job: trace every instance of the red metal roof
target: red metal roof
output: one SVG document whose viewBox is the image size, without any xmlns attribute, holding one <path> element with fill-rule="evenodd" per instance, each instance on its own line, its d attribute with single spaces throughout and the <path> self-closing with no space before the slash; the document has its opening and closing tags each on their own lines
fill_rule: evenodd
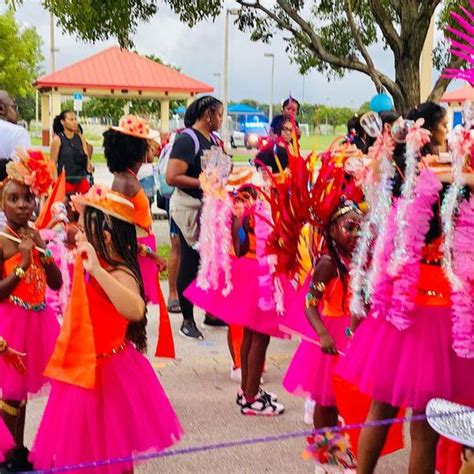
<svg viewBox="0 0 474 474">
<path fill-rule="evenodd" d="M 163 65 L 132 52 L 116 46 L 112 46 L 79 62 L 50 74 L 40 77 L 35 84 L 38 88 L 61 87 L 104 89 L 119 89 L 168 92 L 190 92 L 197 93 L 212 92 L 214 87 L 189 77 L 169 67 Z"/>
<path fill-rule="evenodd" d="M 474 89 L 472 86 L 468 85 L 455 90 L 444 94 L 441 99 L 441 102 L 450 103 L 460 102 L 461 103 L 467 100 L 474 100 Z"/>
</svg>

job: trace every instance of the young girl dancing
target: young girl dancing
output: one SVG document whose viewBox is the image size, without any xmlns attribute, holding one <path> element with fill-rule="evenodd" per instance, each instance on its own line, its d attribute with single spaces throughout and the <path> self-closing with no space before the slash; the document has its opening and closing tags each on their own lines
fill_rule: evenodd
<svg viewBox="0 0 474 474">
<path fill-rule="evenodd" d="M 31 466 L 28 461 L 28 451 L 24 446 L 23 436 L 25 423 L 26 401 L 30 395 L 37 394 L 46 382 L 43 372 L 54 346 L 59 330 L 59 324 L 54 314 L 46 304 L 45 300 L 46 286 L 58 291 L 62 285 L 61 273 L 55 263 L 51 252 L 46 246 L 37 230 L 31 227 L 29 223 L 36 206 L 36 197 L 45 194 L 52 183 L 50 161 L 39 152 L 30 151 L 24 154 L 20 152 L 20 161 L 16 163 L 12 162 L 7 165 L 7 177 L 2 186 L 1 197 L 2 206 L 6 219 L 5 227 L 0 231 L 0 263 L 2 270 L 2 278 L 0 284 L 0 334 L 17 350 L 25 354 L 24 363 L 26 370 L 21 370 L 7 357 L 0 358 L 0 389 L 1 395 L 0 408 L 2 417 L 15 440 L 15 449 L 8 454 L 5 464 L 7 469 L 28 470 Z"/>
<path fill-rule="evenodd" d="M 77 252 L 71 300 L 60 336 L 46 373 L 53 381 L 51 393 L 33 448 L 31 458 L 36 468 L 43 469 L 128 456 L 145 451 L 165 449 L 178 441 L 182 434 L 182 429 L 150 363 L 142 354 L 146 349 L 145 317 L 146 309 L 143 285 L 137 259 L 137 243 L 133 204 L 123 195 L 101 188 L 94 187 L 85 195 L 72 197 L 73 203 L 81 213 L 80 226 L 85 230 L 77 235 Z M 95 473 L 120 473 L 133 471 L 132 462 L 87 469 Z M 85 284 L 82 266 L 88 275 Z"/>
</svg>

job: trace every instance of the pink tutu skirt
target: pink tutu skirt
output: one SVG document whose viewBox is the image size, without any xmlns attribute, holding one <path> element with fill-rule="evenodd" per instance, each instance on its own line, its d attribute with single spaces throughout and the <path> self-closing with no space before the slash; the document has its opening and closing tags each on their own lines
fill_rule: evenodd
<svg viewBox="0 0 474 474">
<path fill-rule="evenodd" d="M 153 304 L 158 304 L 158 298 L 157 281 L 159 277 L 158 272 L 158 268 L 154 259 L 145 256 L 145 257 L 139 255 L 138 258 L 140 268 L 144 285 L 145 296 L 148 301 Z M 149 246 L 155 253 L 156 249 L 156 240 L 155 235 L 152 233 L 144 237 L 140 237 L 137 239 L 139 244 Z"/>
<path fill-rule="evenodd" d="M 14 440 L 10 432 L 7 428 L 3 421 L 0 418 L 0 462 L 3 462 L 5 459 L 5 454 L 9 452 L 15 445 Z"/>
<path fill-rule="evenodd" d="M 123 351 L 103 361 L 97 368 L 96 387 L 90 390 L 66 383 L 56 381 L 52 383 L 51 393 L 29 458 L 36 469 L 44 469 L 131 456 L 138 453 L 160 451 L 175 444 L 180 438 L 183 431 L 170 403 L 153 369 L 147 359 L 129 343 Z M 114 474 L 133 469 L 132 462 L 68 472 L 103 474 Z"/>
<path fill-rule="evenodd" d="M 52 353 L 59 331 L 59 324 L 52 310 L 47 306 L 45 310 L 37 312 L 27 310 L 8 302 L 1 302 L 0 307 L 0 335 L 5 338 L 9 346 L 18 351 L 26 354 L 24 360 L 27 371 L 22 375 L 14 369 L 12 365 L 8 364 L 5 357 L 0 357 L 0 388 L 1 398 L 5 400 L 26 400 L 29 395 L 37 394 L 46 382 L 43 372 Z"/>
<path fill-rule="evenodd" d="M 258 305 L 259 295 L 258 272 L 258 261 L 253 258 L 241 257 L 232 260 L 232 278 L 233 290 L 226 296 L 222 296 L 221 289 L 205 291 L 198 287 L 195 280 L 183 293 L 192 303 L 229 324 L 243 326 L 258 332 L 272 336 L 283 338 L 289 337 L 279 329 L 281 317 L 274 311 L 262 311 Z"/>
<path fill-rule="evenodd" d="M 319 405 L 324 406 L 336 406 L 336 401 L 333 386 L 333 376 L 336 365 L 341 356 L 328 355 L 323 353 L 317 344 L 303 340 L 297 348 L 283 379 L 283 387 L 291 394 L 305 398 L 309 397 Z M 338 351 L 345 352 L 348 339 L 345 334 L 345 328 L 350 324 L 350 319 L 347 315 L 342 317 L 337 317 L 323 318 L 324 325 L 327 329 L 329 334 L 334 338 Z"/>
<path fill-rule="evenodd" d="M 438 397 L 453 401 L 458 401 L 474 406 L 474 359 L 462 359 L 456 356 L 452 348 L 451 311 L 449 307 L 426 306 L 417 306 L 412 324 L 408 329 L 400 331 L 394 325 L 382 318 L 376 319 L 369 315 L 357 330 L 345 357 L 341 357 L 336 371 L 341 377 L 358 386 L 360 390 L 374 399 L 397 407 L 404 406 L 419 410 L 424 410 L 428 401 L 432 398 Z"/>
</svg>

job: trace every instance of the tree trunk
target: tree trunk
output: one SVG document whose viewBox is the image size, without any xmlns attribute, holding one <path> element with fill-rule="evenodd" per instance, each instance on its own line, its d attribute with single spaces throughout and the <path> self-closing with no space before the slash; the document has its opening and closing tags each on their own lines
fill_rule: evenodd
<svg viewBox="0 0 474 474">
<path fill-rule="evenodd" d="M 395 58 L 395 73 L 396 79 L 395 81 L 399 89 L 395 94 L 391 91 L 394 98 L 395 107 L 398 112 L 405 116 L 420 102 L 420 74 L 419 57 L 406 56 L 401 58 Z"/>
</svg>

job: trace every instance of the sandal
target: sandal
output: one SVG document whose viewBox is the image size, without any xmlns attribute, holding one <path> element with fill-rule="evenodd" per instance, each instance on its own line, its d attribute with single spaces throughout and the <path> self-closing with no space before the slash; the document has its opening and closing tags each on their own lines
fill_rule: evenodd
<svg viewBox="0 0 474 474">
<path fill-rule="evenodd" d="M 169 313 L 177 314 L 182 312 L 181 311 L 180 305 L 178 299 L 173 299 L 168 301 L 168 304 L 167 308 Z"/>
</svg>

